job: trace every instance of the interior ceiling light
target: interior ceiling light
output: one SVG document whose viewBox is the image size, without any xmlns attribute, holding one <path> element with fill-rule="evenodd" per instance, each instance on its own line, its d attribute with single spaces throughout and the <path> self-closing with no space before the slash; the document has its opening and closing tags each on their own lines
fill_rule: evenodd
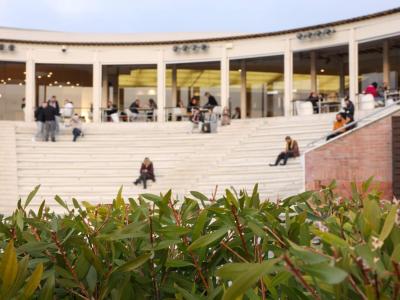
<svg viewBox="0 0 400 300">
<path fill-rule="evenodd" d="M 9 81 L 11 81 L 11 78 L 6 79 Z"/>
</svg>

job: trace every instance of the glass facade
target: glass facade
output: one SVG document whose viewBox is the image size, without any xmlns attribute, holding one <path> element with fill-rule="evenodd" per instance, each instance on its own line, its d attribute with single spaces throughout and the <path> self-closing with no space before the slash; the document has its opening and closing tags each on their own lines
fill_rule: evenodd
<svg viewBox="0 0 400 300">
<path fill-rule="evenodd" d="M 204 106 L 208 100 L 205 94 L 207 92 L 214 96 L 220 106 L 221 105 L 220 92 L 221 81 L 220 62 L 204 62 L 199 63 L 193 63 L 171 64 L 167 65 L 166 76 L 166 103 L 165 107 L 166 115 L 166 120 L 174 120 L 174 113 L 178 107 L 182 109 L 182 115 L 186 109 L 188 113 L 188 107 L 193 99 L 196 99 L 197 105 Z"/>
<path fill-rule="evenodd" d="M 20 121 L 24 120 L 25 100 L 25 63 L 15 62 L 10 62 L 0 61 L 0 120 Z"/>
<path fill-rule="evenodd" d="M 284 58 L 282 54 L 277 56 L 261 57 L 248 59 L 234 60 L 230 60 L 230 95 L 229 104 L 232 115 L 239 110 L 246 111 L 246 117 L 253 118 L 282 116 L 284 111 Z"/>
<path fill-rule="evenodd" d="M 102 121 L 116 121 L 116 119 L 111 117 L 111 112 L 115 113 L 116 108 L 119 115 L 119 121 L 150 121 L 155 120 L 156 116 L 157 90 L 157 65 L 104 65 L 102 75 Z M 131 107 L 136 100 L 138 107 L 134 108 Z M 136 112 L 137 109 L 138 115 L 133 115 L 132 111 Z M 112 112 L 110 108 L 114 110 Z"/>
<path fill-rule="evenodd" d="M 59 103 L 61 114 L 65 116 L 77 113 L 83 121 L 88 122 L 92 121 L 92 114 L 93 110 L 92 101 L 92 93 L 93 69 L 92 65 L 57 64 L 36 64 L 35 74 L 36 86 L 36 107 L 41 102 L 46 101 L 53 97 L 55 97 Z M 71 109 L 68 103 L 72 103 L 73 108 Z M 66 107 L 64 111 L 64 106 Z"/>
<path fill-rule="evenodd" d="M 296 52 L 293 55 L 293 102 L 300 101 L 309 99 L 311 97 L 318 97 L 320 100 L 320 107 L 318 111 L 323 112 L 339 111 L 341 101 L 349 92 L 349 64 L 348 45 L 339 46 L 308 51 Z"/>
<path fill-rule="evenodd" d="M 349 67 L 356 74 L 352 88 L 353 98 L 357 93 L 363 93 L 368 86 L 375 82 L 378 86 L 378 91 L 383 97 L 384 91 L 398 91 L 400 87 L 400 35 L 357 43 L 358 55 L 350 66 L 349 61 L 349 44 L 324 48 L 293 52 L 292 62 L 287 58 L 288 66 L 293 62 L 292 81 L 285 84 L 284 64 L 285 60 L 284 54 L 279 55 L 235 58 L 229 61 L 229 74 L 221 74 L 221 64 L 219 60 L 213 61 L 165 63 L 165 95 L 157 95 L 159 90 L 157 76 L 157 64 L 125 64 L 102 65 L 101 70 L 92 64 L 73 64 L 43 63 L 0 61 L 0 120 L 24 120 L 25 115 L 30 119 L 34 112 L 25 113 L 25 92 L 29 94 L 29 104 L 37 107 L 39 103 L 54 97 L 58 100 L 61 110 L 68 104 L 73 104 L 73 112 L 79 114 L 85 122 L 93 121 L 93 91 L 102 98 L 95 101 L 96 109 L 99 102 L 101 116 L 96 114 L 96 120 L 121 122 L 130 121 L 156 121 L 158 116 L 168 121 L 181 120 L 189 116 L 190 111 L 189 107 L 193 101 L 200 106 L 204 106 L 209 99 L 208 92 L 215 98 L 219 106 L 225 102 L 231 114 L 237 117 L 260 118 L 282 116 L 286 112 L 296 114 L 302 107 L 309 108 L 309 103 L 304 104 L 300 101 L 309 101 L 313 103 L 314 113 L 333 112 L 341 109 L 343 98 L 350 93 Z M 34 86 L 25 87 L 27 78 L 34 78 Z M 221 99 L 221 88 L 229 95 L 227 99 Z M 163 101 L 162 106 L 163 111 L 158 110 L 158 100 Z M 96 80 L 96 90 L 92 90 L 94 75 Z M 310 101 L 313 97 L 317 99 L 318 105 L 316 110 L 315 100 Z M 228 82 L 220 82 L 225 78 L 230 78 Z M 230 92 L 224 90 L 228 83 Z M 227 55 L 235 53 L 227 51 Z"/>
</svg>

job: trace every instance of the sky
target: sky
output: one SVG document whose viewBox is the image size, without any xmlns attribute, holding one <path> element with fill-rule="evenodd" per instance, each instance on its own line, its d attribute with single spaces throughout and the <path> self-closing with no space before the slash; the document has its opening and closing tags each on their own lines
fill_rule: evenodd
<svg viewBox="0 0 400 300">
<path fill-rule="evenodd" d="M 215 32 L 244 33 L 268 32 L 317 24 L 354 17 L 394 8 L 400 6 L 400 0 L 269 0 L 0 0 L 0 26 L 72 32 L 136 33 L 159 32 Z"/>
</svg>

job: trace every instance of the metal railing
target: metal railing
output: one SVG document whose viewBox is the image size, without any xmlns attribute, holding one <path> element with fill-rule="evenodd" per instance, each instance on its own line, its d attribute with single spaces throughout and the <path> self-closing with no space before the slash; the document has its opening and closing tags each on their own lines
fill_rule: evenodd
<svg viewBox="0 0 400 300">
<path fill-rule="evenodd" d="M 400 110 L 400 99 L 398 99 L 391 104 L 384 107 L 378 108 L 371 113 L 357 120 L 351 122 L 342 127 L 328 133 L 319 138 L 314 140 L 307 144 L 305 152 L 322 144 L 326 141 L 328 137 L 334 134 L 340 134 L 336 136 L 340 136 L 346 132 L 350 132 L 356 130 L 365 126 L 373 122 L 377 119 L 376 116 L 380 115 L 383 117 L 390 113 Z M 399 107 L 395 110 L 392 109 L 397 106 Z"/>
</svg>

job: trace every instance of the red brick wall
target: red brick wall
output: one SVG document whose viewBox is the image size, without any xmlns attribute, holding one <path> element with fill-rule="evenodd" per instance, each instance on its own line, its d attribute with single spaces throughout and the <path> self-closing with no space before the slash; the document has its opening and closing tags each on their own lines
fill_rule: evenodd
<svg viewBox="0 0 400 300">
<path fill-rule="evenodd" d="M 317 189 L 322 185 L 328 185 L 334 178 L 337 182 L 338 187 L 337 191 L 343 196 L 349 196 L 351 193 L 350 182 L 356 182 L 358 186 L 369 177 L 374 176 L 374 186 L 384 193 L 385 199 L 392 199 L 393 195 L 392 188 L 392 138 L 391 115 L 371 124 L 352 133 L 341 137 L 323 146 L 309 152 L 305 156 L 305 184 L 307 190 Z"/>
</svg>

